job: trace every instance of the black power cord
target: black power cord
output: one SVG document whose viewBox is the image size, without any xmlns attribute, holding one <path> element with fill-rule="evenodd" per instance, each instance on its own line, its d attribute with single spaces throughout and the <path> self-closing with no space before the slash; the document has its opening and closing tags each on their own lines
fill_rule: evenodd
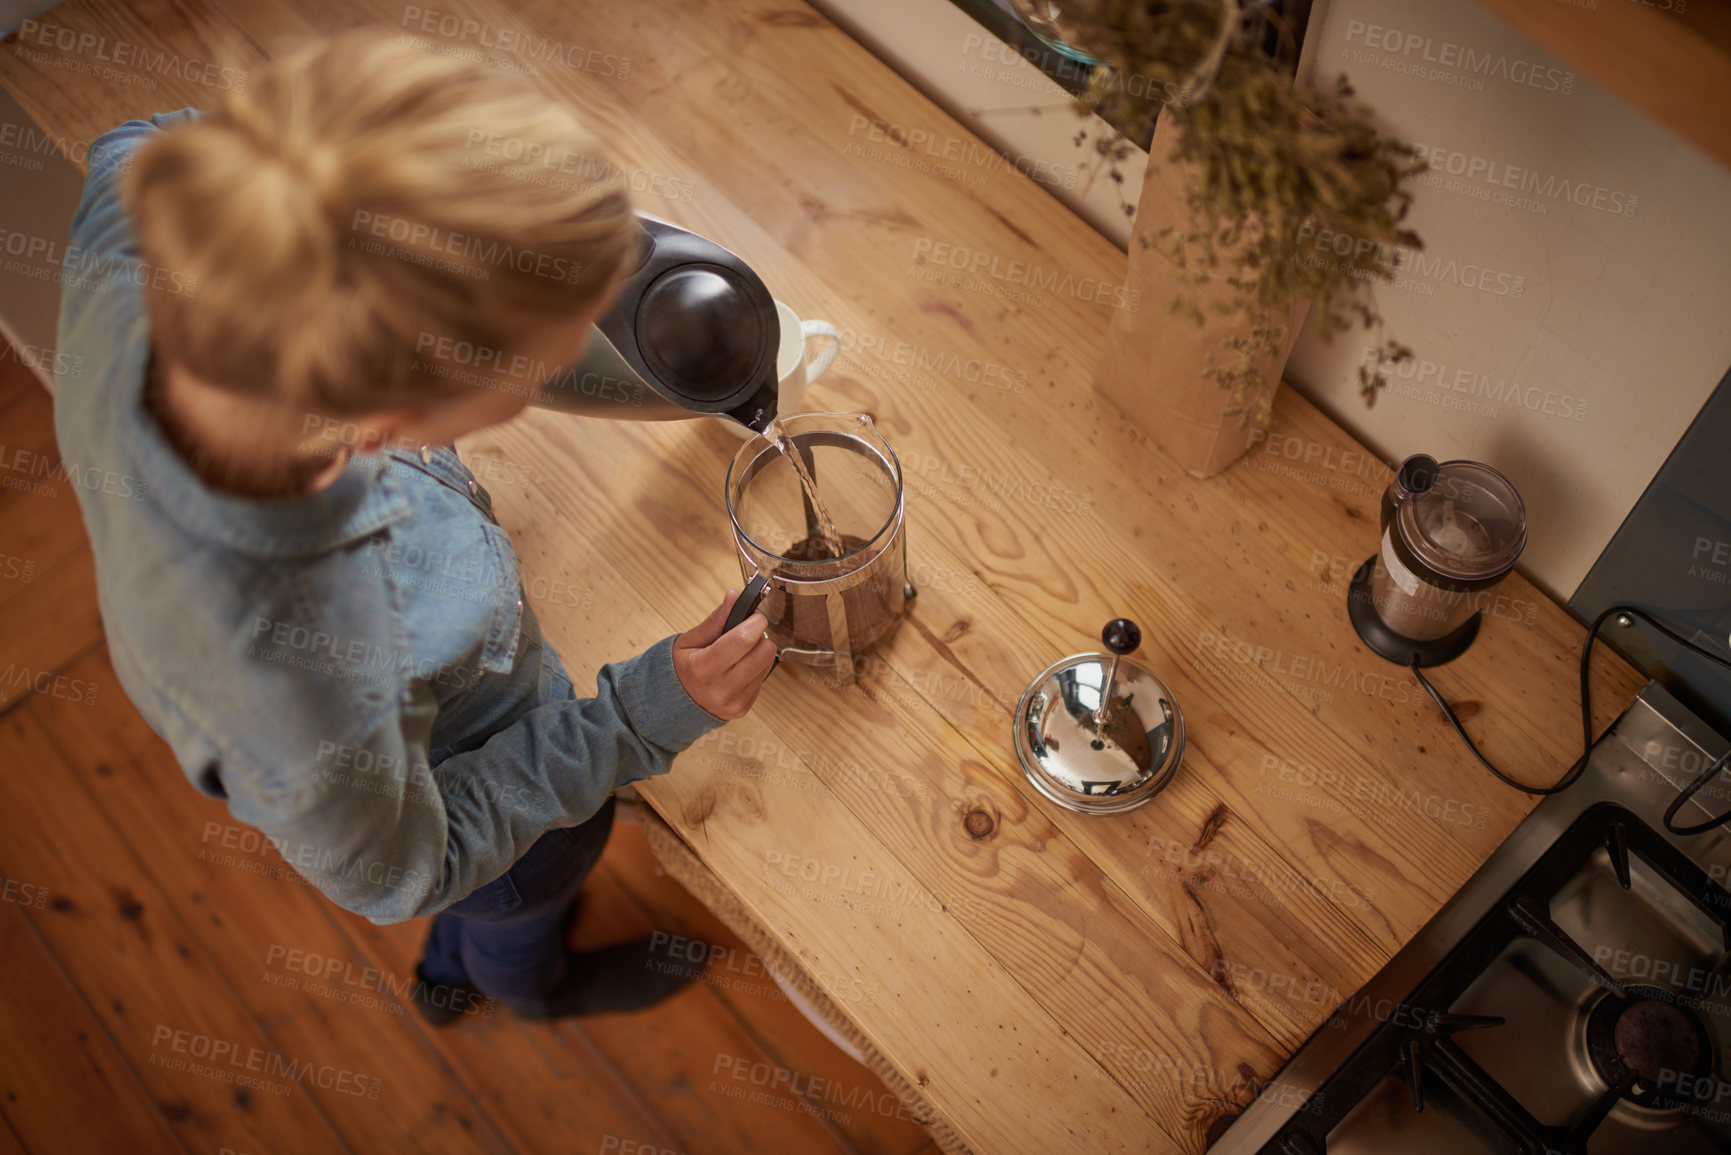
<svg viewBox="0 0 1731 1155">
<path fill-rule="evenodd" d="M 1543 796 L 1558 794 L 1572 786 L 1586 769 L 1593 744 L 1590 697 L 1590 656 L 1603 624 L 1615 614 L 1624 614 L 1638 618 L 1687 650 L 1731 670 L 1731 663 L 1682 636 L 1637 607 L 1617 603 L 1609 607 L 1596 618 L 1583 645 L 1580 667 L 1580 678 L 1584 751 L 1581 760 L 1554 785 L 1547 787 L 1528 786 L 1506 775 L 1484 757 L 1465 730 L 1456 713 L 1420 670 L 1415 655 L 1408 668 L 1442 711 L 1469 750 L 1490 773 L 1506 785 L 1530 795 Z M 1687 835 L 1703 833 L 1731 821 L 1731 810 L 1708 822 L 1686 827 L 1673 826 L 1674 816 L 1688 800 L 1731 762 L 1731 752 L 1703 771 L 1673 802 L 1664 815 L 1665 827 L 1673 833 Z"/>
<path fill-rule="evenodd" d="M 1700 775 L 1680 793 L 1667 809 L 1663 817 L 1667 829 L 1680 835 L 1696 835 L 1715 828 L 1731 820 L 1731 809 L 1714 819 L 1688 827 L 1677 827 L 1673 822 L 1676 814 L 1686 802 L 1712 778 L 1731 762 L 1731 752 L 1728 752 Z"/>
</svg>

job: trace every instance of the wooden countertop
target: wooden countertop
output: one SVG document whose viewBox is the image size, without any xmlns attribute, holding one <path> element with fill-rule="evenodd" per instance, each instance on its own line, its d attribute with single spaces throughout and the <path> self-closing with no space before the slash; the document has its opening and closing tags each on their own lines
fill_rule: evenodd
<svg viewBox="0 0 1731 1155">
<path fill-rule="evenodd" d="M 638 0 L 580 6 L 514 4 L 515 19 L 542 37 L 618 58 L 588 70 L 540 68 L 547 82 L 580 102 L 638 172 L 641 207 L 711 236 L 742 254 L 801 316 L 832 320 L 852 349 L 810 393 L 807 406 L 871 411 L 908 466 L 910 555 L 921 589 L 912 617 L 855 688 L 840 690 L 784 663 L 751 714 L 685 753 L 670 775 L 640 784 L 644 796 L 978 1152 L 1201 1151 L 1304 1039 L 1410 938 L 1531 808 L 1477 766 L 1415 684 L 1360 646 L 1344 615 L 1348 571 L 1373 550 L 1382 465 L 1289 388 L 1266 446 L 1211 482 L 1189 479 L 1090 390 L 1090 372 L 1113 313 L 1080 293 L 1030 291 L 1020 300 L 926 279 L 916 255 L 943 243 L 1084 278 L 1122 282 L 1125 257 L 1028 179 L 967 152 L 975 138 L 853 41 L 797 0 Z M 720 491 L 737 439 L 710 421 L 630 426 L 535 412 L 461 446 L 513 536 L 535 609 L 580 685 L 599 667 L 701 619 L 725 587 L 740 584 Z M 1096 648 L 1101 623 L 1122 614 L 1143 626 L 1141 658 L 1174 689 L 1187 719 L 1190 746 L 1178 779 L 1149 805 L 1118 817 L 1082 817 L 1046 803 L 1022 777 L 1009 742 L 1008 709 L 1035 673 L 1061 655 Z M 1498 763 L 1535 781 L 1555 779 L 1580 753 L 1574 670 L 1583 630 L 1521 577 L 1511 577 L 1474 650 L 1435 676 Z M 45 19 L 78 31 L 246 67 L 298 35 L 372 19 L 402 21 L 390 5 L 217 3 L 148 27 L 116 0 L 71 0 Z M 217 89 L 165 75 L 153 87 L 72 72 L 73 52 L 0 49 L 0 80 L 41 125 L 69 141 L 88 140 L 125 118 L 215 101 Z M 870 140 L 861 119 L 925 130 L 961 157 L 916 170 L 894 143 Z M 1628 703 L 1640 679 L 1608 657 L 1599 669 L 1599 727 Z M 968 380 L 949 355 L 1026 372 L 1023 392 Z M 888 360 L 897 340 L 928 366 Z"/>
</svg>

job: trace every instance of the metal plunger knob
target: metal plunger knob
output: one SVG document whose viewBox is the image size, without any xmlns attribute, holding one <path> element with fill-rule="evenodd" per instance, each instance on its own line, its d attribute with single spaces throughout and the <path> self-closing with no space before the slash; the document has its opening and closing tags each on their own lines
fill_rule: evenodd
<svg viewBox="0 0 1731 1155">
<path fill-rule="evenodd" d="M 1095 713 L 1096 724 L 1103 724 L 1111 698 L 1111 692 L 1121 657 L 1132 652 L 1139 647 L 1141 639 L 1139 627 L 1129 619 L 1119 618 L 1108 621 L 1101 634 L 1102 642 L 1113 655 L 1101 689 L 1100 704 Z"/>
<path fill-rule="evenodd" d="M 1132 652 L 1139 647 L 1141 639 L 1139 627 L 1131 620 L 1124 618 L 1117 618 L 1107 623 L 1101 634 L 1102 641 L 1109 650 L 1117 655 L 1124 655 Z"/>
</svg>

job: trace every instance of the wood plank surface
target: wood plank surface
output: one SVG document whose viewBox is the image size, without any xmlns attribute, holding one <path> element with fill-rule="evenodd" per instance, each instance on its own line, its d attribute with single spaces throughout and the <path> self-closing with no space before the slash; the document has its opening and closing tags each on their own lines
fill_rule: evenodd
<svg viewBox="0 0 1731 1155">
<path fill-rule="evenodd" d="M 983 511 L 966 485 L 925 485 L 927 501 L 910 515 L 917 551 L 965 543 L 938 563 L 980 578 L 1010 605 L 986 625 L 993 598 L 975 598 L 957 614 L 940 607 L 922 635 L 934 639 L 954 633 L 986 645 L 1019 633 L 1029 638 L 1023 655 L 993 656 L 1004 677 L 996 680 L 957 660 L 954 639 L 910 655 L 907 630 L 884 655 L 908 685 L 949 666 L 976 675 L 985 686 L 1015 689 L 1051 655 L 1078 647 L 1120 603 L 1095 595 L 1095 610 L 1069 615 L 1076 640 L 1040 650 L 1026 623 L 1070 612 L 1077 591 L 1116 585 L 1143 602 L 1167 661 L 1152 663 L 1176 685 L 1181 701 L 1217 702 L 1233 713 L 1209 717 L 1218 733 L 1199 736 L 1196 757 L 1209 785 L 1186 820 L 1129 840 L 1119 828 L 1109 839 L 1098 820 L 1051 816 L 1089 836 L 1089 850 L 1124 861 L 1123 848 L 1151 846 L 1182 848 L 1181 863 L 1209 843 L 1210 817 L 1252 816 L 1254 850 L 1222 851 L 1222 859 L 1253 878 L 1282 873 L 1344 889 L 1359 934 L 1336 932 L 1325 952 L 1300 939 L 1287 962 L 1269 957 L 1315 921 L 1283 912 L 1284 934 L 1272 934 L 1222 905 L 1201 886 L 1170 885 L 1173 895 L 1146 895 L 1199 963 L 1228 988 L 1290 1047 L 1406 939 L 1529 809 L 1525 798 L 1497 795 L 1457 750 L 1410 686 L 1355 644 L 1342 641 L 1344 594 L 1338 574 L 1309 572 L 1314 556 L 1350 557 L 1373 510 L 1379 474 L 1349 499 L 1328 490 L 1310 492 L 1253 461 L 1211 487 L 1191 483 L 1136 438 L 1124 438 L 1119 417 L 1094 405 L 1092 428 L 1044 419 L 1060 384 L 1085 384 L 1087 349 L 1048 370 L 1068 332 L 1102 334 L 1105 318 L 1073 308 L 1051 321 L 1019 311 L 1013 323 L 970 326 L 1015 349 L 982 348 L 962 333 L 979 317 L 980 304 L 955 293 L 894 309 L 892 335 L 921 345 L 1038 366 L 1031 352 L 1047 351 L 1035 380 L 1049 387 L 1047 395 L 957 398 L 884 388 L 838 371 L 813 391 L 821 402 L 874 412 L 906 459 L 941 462 L 939 478 L 1003 474 L 1006 462 L 1029 472 L 1024 480 L 1080 493 L 1100 477 L 1093 507 L 1112 510 L 1122 536 L 1101 543 L 1093 524 L 1081 529 L 1035 510 Z M 657 60 L 686 86 L 683 98 L 663 84 L 654 96 L 685 111 L 642 130 L 648 114 L 640 101 L 629 102 L 636 125 L 608 123 L 638 165 L 723 184 L 722 193 L 753 217 L 722 236 L 750 258 L 803 314 L 829 317 L 845 329 L 870 332 L 874 318 L 861 316 L 861 301 L 890 302 L 909 293 L 887 253 L 922 225 L 911 217 L 941 198 L 900 196 L 894 177 L 864 178 L 836 158 L 853 105 L 825 99 L 847 74 L 845 51 L 825 56 L 830 82 L 826 87 L 772 67 L 741 77 L 756 41 L 723 35 L 736 48 L 724 64 L 700 55 L 670 63 L 663 25 L 637 15 L 644 35 L 657 35 Z M 1529 691 L 1499 700 L 1511 708 L 1488 738 L 1554 772 L 1572 758 L 1567 675 L 1545 687 L 1545 671 L 1565 671 L 1578 634 L 1565 615 L 1547 605 L 1538 645 L 1514 632 L 1481 668 L 1493 681 L 1500 661 L 1532 676 L 1509 680 Z M 1276 687 L 1242 686 L 1244 675 L 1268 680 L 1253 663 L 1195 661 L 1210 638 L 1268 651 L 1319 666 L 1326 685 L 1349 680 L 1352 689 L 1334 692 L 1327 729 L 1316 724 L 1323 705 Z M 966 222 L 943 234 L 1010 259 L 1039 261 L 1042 253 L 1065 252 L 1062 238 L 1044 242 L 1066 223 L 1043 215 L 1002 228 L 975 206 Z M 1281 433 L 1340 452 L 1359 449 L 1299 400 L 1288 396 L 1283 402 Z M 1430 782 L 1387 758 L 1408 726 L 1423 736 L 1412 744 L 1439 751 L 1445 783 Z M 970 738 L 1014 779 L 1000 712 L 976 708 Z M 662 471 L 703 465 L 701 440 L 653 430 L 638 439 L 657 442 Z M 1039 427 L 1055 462 L 1099 461 L 1101 468 L 1085 477 L 1038 470 L 1038 452 L 1022 431 Z M 1311 807 L 1269 804 L 1272 788 L 1310 778 L 1333 784 Z M 692 558 L 698 543 L 672 536 L 659 556 L 646 557 L 638 582 L 648 582 L 670 559 Z M 777 133 L 790 119 L 830 112 L 826 134 Z M 701 196 L 685 223 L 714 233 L 714 202 Z M 836 194 L 878 183 L 877 199 L 837 207 Z M 1225 608 L 1264 610 L 1276 599 L 1299 603 L 1288 615 L 1235 615 Z M 704 472 L 718 522 L 721 460 L 712 458 Z M 1313 991 L 1319 979 L 1332 996 L 1324 1003 L 1284 996 L 1281 991 Z M 812 25 L 789 21 L 759 35 L 806 36 Z M 1254 946 L 1225 954 L 1219 940 L 1238 932 Z M 746 136 L 722 130 L 722 122 L 765 126 L 764 133 Z M 1308 598 L 1291 598 L 1302 579 L 1325 577 Z M 1245 509 L 1269 510 L 1252 524 L 1263 540 L 1248 539 Z M 510 523 L 522 539 L 547 508 L 540 505 L 527 521 Z M 584 438 L 584 452 L 596 453 L 612 431 Z M 936 711 L 959 723 L 957 702 L 939 701 Z M 1510 593 L 1530 605 L 1540 600 L 1517 581 Z M 984 426 L 1013 409 L 995 440 Z M 598 523 L 580 536 L 605 539 L 609 528 Z M 627 452 L 599 473 L 629 468 Z M 940 521 L 928 533 L 917 518 L 928 512 Z M 832 279 L 815 284 L 810 272 L 825 266 Z M 1466 818 L 1445 825 L 1425 810 Z M 834 740 L 833 717 L 827 719 L 820 740 Z M 1632 693 L 1633 681 L 1623 671 L 1617 689 Z M 921 602 L 915 619 L 925 620 L 934 603 Z M 797 255 L 778 250 L 775 240 L 799 246 Z M 1600 697 L 1605 718 L 1621 707 Z M 817 54 L 788 47 L 783 59 Z M 1065 419 L 1087 416 L 1063 402 Z M 1037 525 L 1037 532 L 1015 533 L 1016 523 Z M 1354 794 L 1376 802 L 1351 809 Z M 758 82 L 771 91 L 753 102 Z M 905 122 L 891 104 L 885 118 Z M 526 457 L 540 468 L 555 460 Z M 1217 595 L 1199 605 L 1201 589 Z M 1103 273 L 1115 257 L 1100 256 Z M 1403 707 L 1391 726 L 1390 707 Z M 713 840 L 713 813 L 704 827 Z"/>
<path fill-rule="evenodd" d="M 144 874 L 135 855 L 104 853 L 107 846 L 125 843 L 120 833 L 88 800 L 56 793 L 69 771 L 30 711 L 17 710 L 0 719 L 0 765 L 31 768 L 0 777 L 0 809 L 34 819 L 9 825 L 2 869 L 8 877 L 37 880 L 55 896 L 38 929 L 185 1146 L 204 1151 L 222 1147 L 269 1152 L 346 1149 L 319 1105 L 303 1088 L 246 1068 L 256 1050 L 262 1066 L 280 1053 L 255 1016 L 192 941 L 185 917 Z M 242 1065 L 237 1072 L 228 1060 L 237 1055 Z"/>
<path fill-rule="evenodd" d="M 114 861 L 115 870 L 158 880 L 161 902 L 134 894 L 139 918 L 170 909 L 227 980 L 239 1002 L 277 1039 L 339 1057 L 351 1070 L 374 1066 L 405 1096 L 351 1120 L 334 1111 L 335 1124 L 358 1135 L 291 1136 L 288 1149 L 299 1152 L 382 1149 L 604 1151 L 638 1143 L 653 1151 L 830 1151 L 909 1155 L 930 1145 L 911 1120 L 855 1108 L 811 1131 L 813 1113 L 799 1115 L 729 1099 L 710 1088 L 719 1053 L 818 1075 L 859 1099 L 882 1104 L 887 1093 L 875 1076 L 842 1055 L 790 1007 L 757 995 L 710 1001 L 699 1037 L 727 1042 L 682 1055 L 649 1049 L 628 1029 L 601 1048 L 577 1027 L 526 1026 L 499 1012 L 446 1031 L 428 1031 L 399 998 L 419 956 L 425 921 L 381 929 L 333 907 L 296 882 L 273 852 L 223 848 L 246 834 L 217 804 L 192 792 L 174 759 L 120 692 L 97 631 L 93 589 L 47 581 L 40 567 L 22 582 L 0 562 L 0 638 L 58 642 L 88 620 L 95 640 L 83 655 L 59 664 L 31 646 L 37 667 L 72 685 L 106 687 L 93 702 L 26 692 L 7 708 L 38 723 L 50 749 L 4 761 L 41 779 L 33 802 L 0 807 L 0 883 L 13 883 L 0 911 L 19 920 L 0 924 L 0 977 L 17 993 L 0 1012 L 0 1152 L 222 1150 L 175 1136 L 194 1106 L 176 1095 L 159 1099 L 108 1037 L 82 985 L 27 923 L 39 896 L 49 925 L 77 910 L 74 898 L 33 880 L 12 853 L 12 828 L 107 817 L 118 834 L 85 849 Z M 71 495 L 31 493 L 8 506 L 0 524 L 0 557 L 55 558 L 90 552 Z M 641 927 L 674 923 L 665 907 L 676 894 L 688 920 L 694 901 L 676 886 L 653 886 L 646 845 L 636 833 L 634 852 L 608 871 L 611 905 L 630 904 Z M 19 443 L 48 434 L 50 401 L 33 377 L 0 375 L 0 418 Z M 203 1129 L 233 1151 L 272 1150 L 250 1140 L 251 1093 L 197 1103 Z M 201 1000 L 213 997 L 207 973 L 131 960 L 139 980 Z M 103 975 L 112 962 L 101 939 L 60 936 L 75 975 Z M 654 1010 L 676 1034 L 692 1019 L 690 997 Z M 679 1103 L 662 1101 L 656 1088 L 680 1084 L 699 1089 Z M 611 864 L 636 829 L 622 823 L 602 863 Z M 51 594 L 32 603 L 4 597 L 9 585 Z M 718 1112 L 732 1124 L 726 1132 L 705 1132 L 700 1123 Z M 313 961 L 343 964 L 323 981 L 306 971 Z M 605 920 L 578 923 L 579 937 L 606 931 Z M 641 1077 L 634 1083 L 621 1072 L 622 1055 Z M 534 587 L 563 601 L 567 590 Z"/>
<path fill-rule="evenodd" d="M 671 775 L 638 783 L 675 820 L 704 855 L 726 856 L 730 883 L 742 872 L 755 892 L 741 895 L 757 915 L 798 926 L 796 955 L 812 969 L 837 969 L 864 981 L 883 981 L 906 1011 L 876 1043 L 896 1060 L 911 1064 L 924 1093 L 938 1099 L 971 1093 L 969 1073 L 981 1066 L 1001 1071 L 995 1079 L 1023 1098 L 1055 1085 L 1076 1085 L 1073 1114 L 1007 1122 L 998 1111 L 981 1111 L 979 1150 L 1005 1150 L 1020 1142 L 1108 1149 L 1126 1140 L 1108 1124 L 1128 1106 L 1113 1104 L 1116 1094 L 1096 1081 L 1094 1064 L 1079 1043 L 1066 1037 L 1009 971 L 981 953 L 969 931 L 888 852 L 850 803 L 869 792 L 855 776 L 837 786 L 796 779 L 799 790 L 759 786 L 718 769 L 687 773 L 688 753 Z M 727 559 L 700 520 L 660 515 L 655 528 L 668 539 L 663 552 L 619 555 L 631 568 L 615 571 L 595 548 L 550 552 L 559 541 L 592 540 L 627 540 L 624 528 L 653 509 L 672 509 L 664 484 L 652 490 L 605 461 L 582 424 L 554 422 L 548 430 L 552 455 L 587 479 L 587 490 L 568 484 L 492 494 L 500 514 L 520 501 L 544 520 L 571 519 L 555 536 L 531 532 L 517 535 L 524 574 L 558 572 L 574 585 L 596 591 L 592 611 L 554 604 L 540 608 L 544 632 L 558 643 L 581 693 L 605 655 L 633 653 L 667 630 L 643 594 L 664 591 L 703 606 L 681 616 L 687 625 L 706 610 L 728 581 Z M 766 864 L 808 860 L 875 871 L 906 900 L 893 906 L 869 901 L 852 910 L 823 900 L 848 900 L 847 893 L 819 894 L 816 901 L 771 890 Z M 752 716 L 729 725 L 728 733 L 757 742 L 776 741 L 764 719 L 793 684 L 771 681 Z M 1137 1150 L 1165 1150 L 1158 1128 L 1145 1118 L 1133 1133 Z M 669 582 L 693 557 L 710 567 L 705 579 Z M 948 988 L 965 966 L 972 996 L 958 1003 Z M 1251 1052 L 1260 1044 L 1237 1039 L 1242 1030 L 1225 1015 L 1217 1029 Z M 547 461 L 528 454 L 516 460 L 533 475 L 546 473 Z M 1173 1041 L 1193 1053 L 1209 1043 L 1195 1036 Z M 491 452 L 492 442 L 483 437 L 466 446 L 468 452 Z M 963 767 L 939 763 L 927 771 L 960 775 Z M 705 835 L 711 824 L 727 828 L 726 842 Z M 803 741 L 788 748 L 822 749 L 822 741 Z M 1193 999 L 1218 998 L 1198 983 Z M 808 705 L 789 710 L 812 722 Z M 936 1046 L 943 1059 L 918 1060 Z M 565 637 L 583 639 L 582 647 L 564 645 Z M 1178 1034 L 1161 1015 L 1162 1029 Z"/>
<path fill-rule="evenodd" d="M 688 1151 L 848 1150 L 907 1153 L 924 1144 L 924 1135 L 907 1119 L 847 1111 L 833 1136 L 816 1116 L 730 1099 L 692 1076 L 714 1071 L 720 1055 L 800 1071 L 847 1071 L 842 1088 L 862 1088 L 875 1103 L 886 1093 L 869 1072 L 839 1055 L 793 1012 L 766 1017 L 756 1005 L 735 1016 L 712 988 L 703 984 L 648 1013 L 559 1026 L 563 1041 L 538 1040 L 503 1011 L 490 1010 L 468 1030 L 432 1033 L 401 1012 L 400 988 L 410 981 L 425 923 L 380 929 L 331 906 L 289 877 L 286 865 L 261 848 L 241 870 L 220 850 L 230 826 L 220 807 L 192 793 L 133 711 L 99 730 L 80 727 L 70 705 L 43 703 L 38 709 L 71 767 L 114 812 L 132 816 L 144 861 L 181 891 L 178 906 L 196 913 L 190 927 L 283 1049 L 320 1047 L 357 1067 L 390 1072 L 389 1095 L 363 1105 L 406 1133 L 391 1148 L 545 1150 L 574 1141 L 595 1150 L 611 1135 Z M 661 907 L 634 902 L 610 874 L 587 890 L 578 946 L 595 946 L 650 933 Z M 69 668 L 69 675 L 92 679 L 113 675 L 100 651 Z M 364 1129 L 339 1108 L 332 1117 L 357 1149 L 373 1149 Z M 790 1055 L 764 1046 L 759 1036 L 785 1038 L 811 1061 L 794 1069 Z M 438 1142 L 406 1130 L 405 1120 L 421 1120 L 444 1133 Z M 486 1138 L 495 1125 L 512 1137 L 508 1145 Z M 319 962 L 284 963 L 289 948 Z M 427 1062 L 428 1043 L 440 1044 L 441 1061 Z M 524 1100 L 523 1084 L 541 1086 L 545 1093 Z M 639 838 L 637 870 L 649 870 Z M 593 1090 L 577 1097 L 557 1089 L 563 1086 Z M 215 819 L 224 831 L 212 839 L 207 824 Z M 267 863 L 280 867 L 277 876 L 258 873 Z M 319 981 L 309 966 L 338 976 Z M 479 1118 L 471 1094 L 488 1105 Z M 191 863 L 192 847 L 210 848 Z M 381 977 L 364 981 L 368 966 Z"/>
<path fill-rule="evenodd" d="M 5 959 L 8 988 L 20 996 L 0 1000 L 0 1126 L 0 1152 L 33 1150 L 175 1152 L 186 1150 L 139 1085 L 136 1074 L 33 929 L 30 911 L 46 911 L 48 887 L 26 882 L 13 892 L 32 900 L 0 902 L 0 956 Z M 63 1106 L 67 1100 L 107 1104 L 108 1110 L 67 1112 Z"/>
<path fill-rule="evenodd" d="M 841 1133 L 837 1123 L 817 1111 L 802 1110 L 792 1089 L 796 1076 L 801 1087 L 809 1085 L 809 1073 L 787 1065 L 779 1056 L 760 1047 L 708 984 L 698 983 L 679 994 L 680 1013 L 601 1017 L 581 1025 L 586 1038 L 614 1059 L 615 1065 L 645 1100 L 656 1104 L 664 1122 L 673 1127 L 682 1149 L 691 1150 L 713 1146 L 726 1150 L 771 1153 L 787 1150 L 820 1149 L 835 1143 Z M 637 939 L 655 929 L 615 881 L 603 872 L 585 890 L 586 947 Z M 746 1096 L 765 1089 L 749 1080 L 734 1080 L 733 1069 L 742 1063 L 747 1071 L 760 1062 L 771 1091 L 758 1100 Z M 697 1083 L 685 1077 L 685 1071 L 709 1072 Z M 721 1092 L 724 1087 L 747 1092 L 737 1098 Z M 837 1111 L 853 1124 L 855 1111 Z M 776 1071 L 790 1072 L 777 1082 Z M 576 1025 L 564 1024 L 562 1034 Z"/>
<path fill-rule="evenodd" d="M 838 1117 L 831 1120 L 861 1152 L 917 1151 L 930 1141 L 908 1111 L 884 1090 L 864 1091 L 880 1085 L 867 1069 L 820 1036 L 804 1029 L 804 1015 L 775 985 L 764 964 L 710 912 L 659 867 L 638 825 L 627 822 L 614 835 L 603 868 L 611 882 L 641 910 L 659 912 L 659 930 L 684 939 L 668 939 L 668 956 L 690 958 L 699 947 L 711 956 L 704 979 L 719 1001 L 731 1007 L 761 1049 L 774 1054 L 779 1065 L 807 1076 L 808 1101 Z M 881 987 L 835 981 L 831 975 L 823 985 L 842 1003 L 873 1001 L 884 995 Z"/>
<path fill-rule="evenodd" d="M 543 86 L 580 107 L 631 168 L 694 191 L 689 200 L 642 197 L 640 206 L 712 237 L 743 255 L 800 315 L 834 321 L 853 350 L 811 391 L 806 407 L 870 411 L 906 467 L 910 556 L 923 588 L 907 623 L 846 691 L 784 663 L 750 717 L 707 739 L 641 792 L 807 970 L 878 994 L 843 1004 L 858 1026 L 977 1151 L 1201 1151 L 1323 1018 L 1411 936 L 1531 808 L 1531 800 L 1489 780 L 1404 672 L 1367 653 L 1345 622 L 1345 576 L 1375 546 L 1375 505 L 1387 468 L 1308 470 L 1265 446 L 1212 482 L 1189 479 L 1088 386 L 1113 310 L 1075 293 L 1017 291 L 985 274 L 955 281 L 937 246 L 1079 282 L 1121 284 L 1124 255 L 1007 166 L 975 165 L 964 180 L 917 172 L 856 150 L 861 120 L 903 124 L 967 142 L 969 133 L 804 4 L 764 0 L 659 0 L 573 7 L 539 0 L 509 7 L 446 5 L 630 60 L 624 72 L 544 71 Z M 599 665 L 697 621 L 738 578 L 719 490 L 737 439 L 710 423 L 619 426 L 538 412 L 463 442 L 462 454 L 512 462 L 533 484 L 492 488 L 532 591 L 561 581 L 580 598 L 547 597 L 536 609 L 582 691 Z M 1191 742 L 1179 779 L 1148 807 L 1106 819 L 1050 806 L 1021 776 L 1008 742 L 1008 707 L 1035 673 L 1061 654 L 1094 648 L 1101 623 L 1122 614 L 1143 625 L 1140 658 L 1173 687 Z M 1572 666 L 1583 631 L 1518 575 L 1500 589 L 1518 610 L 1490 619 L 1474 651 L 1436 676 L 1495 759 L 1536 782 L 1555 778 L 1579 753 Z M 220 2 L 153 32 L 163 43 L 256 59 L 311 31 L 403 15 L 386 5 L 269 7 Z M 51 131 L 88 138 L 124 118 L 215 98 L 169 78 L 151 94 L 92 86 L 58 94 L 53 62 L 0 51 L 0 81 Z M 744 1120 L 624 1062 L 623 1080 L 670 1103 L 670 1134 L 743 1142 Z M 1290 388 L 1276 402 L 1276 431 L 1308 461 L 1369 455 Z M 54 19 L 102 35 L 128 35 L 138 20 L 114 1 L 70 0 Z M 697 1060 L 736 1045 L 720 1017 L 707 1041 L 656 1024 L 647 1037 Z M 1626 704 L 1639 679 L 1609 656 L 1599 663 L 1600 726 Z M 560 1029 L 560 1046 L 629 1049 L 626 1031 Z M 1023 389 L 996 389 L 951 367 L 975 362 L 1026 374 Z M 350 939 L 400 966 L 405 939 L 358 930 Z M 911 349 L 920 369 L 869 352 Z"/>
<path fill-rule="evenodd" d="M 405 1005 L 415 980 L 412 966 L 386 965 L 358 947 L 353 934 L 366 920 L 335 907 L 300 881 L 281 857 L 229 817 L 223 805 L 194 791 L 134 710 L 115 710 L 101 729 L 78 725 L 76 704 L 51 699 L 41 704 L 39 716 L 69 768 L 113 825 L 131 827 L 129 840 L 144 866 L 143 873 L 178 911 L 188 912 L 186 931 L 269 1034 L 274 1050 L 366 1077 L 361 1091 L 305 1084 L 346 1140 L 359 1151 L 388 1145 L 397 1150 L 500 1152 L 514 1150 L 429 1043 L 428 1035 Z M 71 667 L 70 675 L 97 683 L 115 678 L 104 649 Z M 380 1030 L 392 1021 L 410 1030 Z"/>
<path fill-rule="evenodd" d="M 96 644 L 101 634 L 92 554 L 81 529 L 81 515 L 74 486 L 65 472 L 55 443 L 50 405 L 37 377 L 1 342 L 8 356 L 0 359 L 0 544 L 0 612 L 12 625 L 0 633 L 0 713 L 35 693 L 59 694 L 92 704 L 104 692 L 101 684 L 55 684 L 53 672 Z M 116 694 L 120 690 L 111 683 L 106 692 Z"/>
</svg>

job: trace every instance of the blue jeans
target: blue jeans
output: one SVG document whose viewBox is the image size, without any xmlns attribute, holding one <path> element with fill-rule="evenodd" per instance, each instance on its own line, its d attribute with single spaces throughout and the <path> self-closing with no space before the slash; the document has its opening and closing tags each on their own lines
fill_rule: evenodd
<svg viewBox="0 0 1731 1155">
<path fill-rule="evenodd" d="M 601 855 L 612 827 L 616 801 L 610 796 L 599 812 L 578 826 L 551 830 L 536 841 L 524 855 L 501 876 L 436 914 L 425 947 L 422 971 L 428 984 L 470 984 L 527 1016 L 547 1014 L 546 999 L 565 977 L 568 952 L 564 941 L 576 914 L 582 883 Z"/>
</svg>

